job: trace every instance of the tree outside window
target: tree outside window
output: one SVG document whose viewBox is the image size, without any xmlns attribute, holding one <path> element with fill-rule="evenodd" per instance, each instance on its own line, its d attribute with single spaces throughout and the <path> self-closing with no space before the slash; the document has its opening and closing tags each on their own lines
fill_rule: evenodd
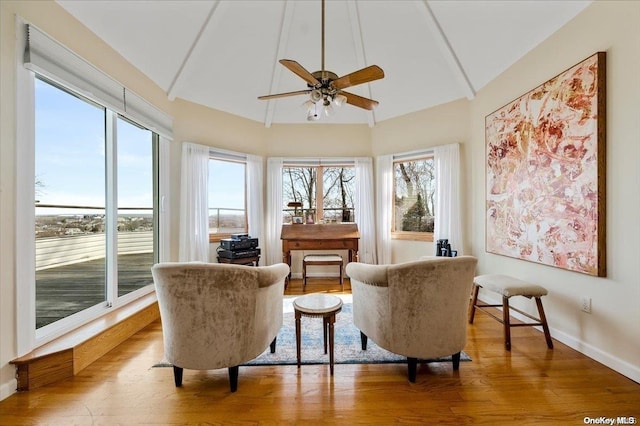
<svg viewBox="0 0 640 426">
<path fill-rule="evenodd" d="M 353 167 L 339 167 L 314 166 L 310 167 L 283 167 L 283 223 L 291 223 L 295 214 L 301 214 L 306 218 L 310 216 L 317 223 L 350 222 L 354 221 L 354 207 L 355 171 Z M 298 202 L 302 204 L 301 210 L 289 207 L 288 204 Z"/>
<path fill-rule="evenodd" d="M 425 157 L 423 158 L 394 162 L 394 217 L 392 233 L 395 238 L 420 239 L 432 239 L 435 219 L 434 215 L 435 183 L 435 174 L 433 157 Z"/>
</svg>

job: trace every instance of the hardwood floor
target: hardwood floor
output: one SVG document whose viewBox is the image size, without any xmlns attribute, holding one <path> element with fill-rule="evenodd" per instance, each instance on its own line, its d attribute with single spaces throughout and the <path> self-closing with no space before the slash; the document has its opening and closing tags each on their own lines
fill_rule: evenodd
<svg viewBox="0 0 640 426">
<path fill-rule="evenodd" d="M 185 370 L 183 388 L 174 387 L 172 369 L 151 367 L 163 358 L 162 332 L 159 321 L 150 325 L 82 371 L 72 379 L 31 391 L 16 394 L 0 402 L 0 425 L 46 424 L 50 425 L 219 424 L 384 424 L 398 423 L 429 424 L 583 425 L 586 418 L 634 416 L 636 424 L 640 418 L 640 385 L 556 341 L 554 350 L 547 349 L 543 334 L 529 327 L 512 329 L 512 351 L 504 351 L 501 325 L 486 315 L 477 314 L 474 325 L 469 327 L 466 351 L 473 361 L 461 363 L 459 372 L 453 372 L 450 364 L 419 365 L 416 384 L 408 383 L 406 365 L 335 365 L 335 377 L 330 377 L 327 365 L 305 365 L 299 370 L 294 366 L 240 367 L 238 392 L 230 394 L 226 369 L 202 372 Z M 338 280 L 312 279 L 307 284 L 307 292 L 324 291 L 340 294 Z M 301 280 L 293 280 L 286 293 L 290 295 L 301 294 Z M 351 290 L 345 279 L 345 293 Z"/>
</svg>

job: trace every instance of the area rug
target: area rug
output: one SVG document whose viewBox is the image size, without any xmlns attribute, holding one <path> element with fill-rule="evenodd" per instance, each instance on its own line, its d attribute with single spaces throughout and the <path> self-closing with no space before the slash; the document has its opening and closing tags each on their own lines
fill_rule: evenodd
<svg viewBox="0 0 640 426">
<path fill-rule="evenodd" d="M 369 338 L 366 351 L 361 349 L 360 331 L 353 325 L 351 295 L 340 295 L 343 301 L 342 311 L 336 315 L 336 322 L 334 328 L 334 363 L 339 364 L 364 364 L 407 363 L 407 358 L 382 349 Z M 277 336 L 276 352 L 271 354 L 268 347 L 260 356 L 242 365 L 249 366 L 286 365 L 296 365 L 295 320 L 292 302 L 296 297 L 286 297 L 283 303 L 283 312 L 284 316 L 283 325 Z M 322 319 L 302 316 L 301 321 L 301 337 L 302 341 L 301 364 L 329 364 L 329 356 L 324 353 Z M 451 362 L 451 356 L 434 359 L 418 360 L 419 363 L 446 362 Z M 471 361 L 467 354 L 462 352 L 460 361 Z M 170 367 L 171 365 L 165 362 L 160 362 L 153 367 Z"/>
</svg>

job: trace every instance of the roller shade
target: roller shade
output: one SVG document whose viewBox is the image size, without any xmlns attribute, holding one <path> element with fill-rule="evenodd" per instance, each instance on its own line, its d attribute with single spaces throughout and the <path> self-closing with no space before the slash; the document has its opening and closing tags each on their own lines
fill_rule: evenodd
<svg viewBox="0 0 640 426">
<path fill-rule="evenodd" d="M 24 67 L 60 85 L 108 108 L 168 139 L 172 139 L 172 118 L 79 56 L 31 24 L 25 24 L 26 47 L 24 54 Z"/>
</svg>

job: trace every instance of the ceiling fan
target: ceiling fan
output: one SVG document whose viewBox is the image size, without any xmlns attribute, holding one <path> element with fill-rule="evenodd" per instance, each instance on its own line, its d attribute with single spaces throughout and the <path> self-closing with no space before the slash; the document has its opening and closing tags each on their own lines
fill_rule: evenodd
<svg viewBox="0 0 640 426">
<path fill-rule="evenodd" d="M 306 94 L 310 94 L 310 99 L 304 104 L 308 109 L 308 121 L 317 121 L 319 117 L 316 105 L 321 101 L 326 115 L 330 115 L 333 110 L 331 105 L 340 106 L 345 102 L 354 106 L 368 110 L 373 110 L 380 102 L 347 92 L 343 89 L 377 80 L 384 77 L 384 72 L 378 65 L 372 65 L 346 75 L 339 77 L 334 73 L 325 69 L 325 0 L 322 0 L 322 31 L 321 70 L 311 73 L 294 60 L 284 59 L 278 60 L 281 64 L 300 77 L 307 83 L 307 89 L 297 91 L 261 96 L 257 99 L 264 100 Z"/>
</svg>

